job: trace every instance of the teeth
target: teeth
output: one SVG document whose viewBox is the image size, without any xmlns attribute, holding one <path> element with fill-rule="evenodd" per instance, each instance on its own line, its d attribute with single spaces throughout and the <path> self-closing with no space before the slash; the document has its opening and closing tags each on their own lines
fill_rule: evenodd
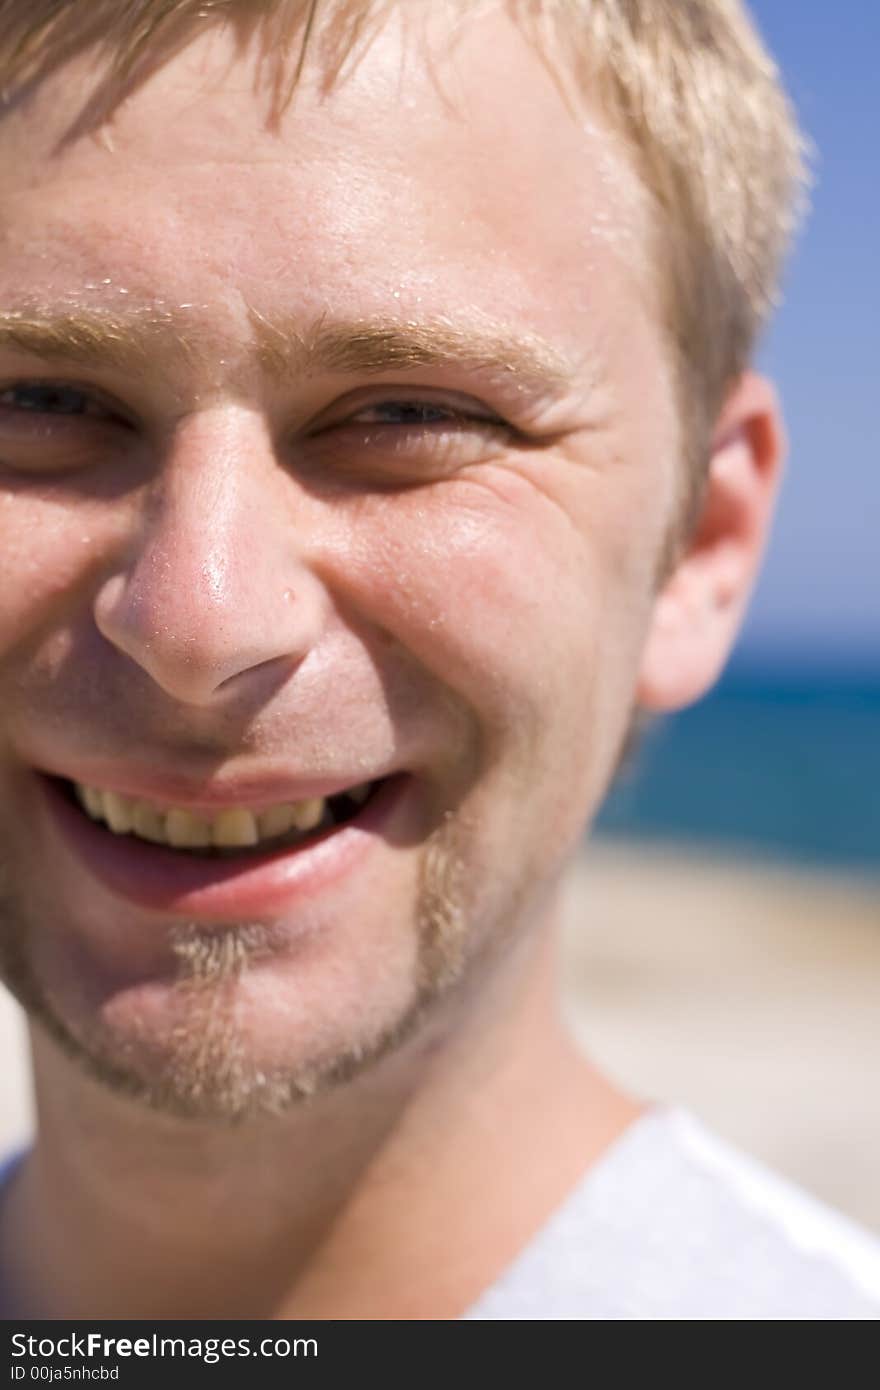
<svg viewBox="0 0 880 1390">
<path fill-rule="evenodd" d="M 311 830 L 319 824 L 323 816 L 325 807 L 325 800 L 322 798 L 303 801 L 293 805 L 294 823 L 299 830 L 304 831 Z"/>
<path fill-rule="evenodd" d="M 173 808 L 167 813 L 165 827 L 168 843 L 174 847 L 209 847 L 212 843 L 211 821 L 194 815 L 185 809 Z"/>
<path fill-rule="evenodd" d="M 104 815 L 103 800 L 103 794 L 98 790 L 75 783 L 78 798 L 86 811 L 94 819 L 103 819 Z"/>
<path fill-rule="evenodd" d="M 137 835 L 154 843 L 167 843 L 165 831 L 165 817 L 161 814 L 150 803 L 139 801 L 134 804 L 132 817 L 133 821 L 132 828 Z"/>
<path fill-rule="evenodd" d="M 112 831 L 117 834 L 128 833 L 133 829 L 134 821 L 133 808 L 130 802 L 112 791 L 108 791 L 103 794 L 103 802 L 104 816 Z"/>
<path fill-rule="evenodd" d="M 253 813 L 243 808 L 233 808 L 221 811 L 213 820 L 212 833 L 213 844 L 218 847 L 229 847 L 250 846 L 258 843 L 259 837 L 256 819 Z"/>
<path fill-rule="evenodd" d="M 269 808 L 258 816 L 259 835 L 263 838 L 269 838 L 288 833 L 295 825 L 295 809 L 293 804 L 289 803 Z"/>
<path fill-rule="evenodd" d="M 209 848 L 228 849 L 252 847 L 264 840 L 272 841 L 296 831 L 303 833 L 311 831 L 322 824 L 333 825 L 333 818 L 324 797 L 280 804 L 256 813 L 241 807 L 224 808 L 212 816 L 198 815 L 182 807 L 163 807 L 144 800 L 135 800 L 116 793 L 74 783 L 76 797 L 83 808 L 92 819 L 106 822 L 111 831 L 120 835 L 130 833 L 154 843 L 185 849 Z M 371 783 L 348 790 L 347 795 L 356 805 L 362 805 L 370 793 Z"/>
</svg>

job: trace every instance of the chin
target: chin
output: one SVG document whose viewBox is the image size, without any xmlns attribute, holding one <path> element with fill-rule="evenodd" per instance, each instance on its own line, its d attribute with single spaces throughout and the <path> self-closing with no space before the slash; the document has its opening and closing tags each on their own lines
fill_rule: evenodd
<svg viewBox="0 0 880 1390">
<path fill-rule="evenodd" d="M 277 1116 L 373 1072 L 427 1026 L 463 968 L 463 953 L 450 948 L 459 917 L 445 898 L 425 895 L 421 921 L 392 935 L 354 930 L 344 943 L 333 933 L 315 937 L 310 950 L 293 949 L 282 928 L 249 923 L 207 928 L 182 923 L 171 935 L 172 964 L 140 971 L 140 979 L 108 972 L 105 961 L 82 938 L 59 930 L 31 934 L 5 916 L 3 979 L 63 1062 L 125 1102 L 182 1119 L 234 1124 L 259 1116 Z"/>
<path fill-rule="evenodd" d="M 345 971 L 267 954 L 264 938 L 249 925 L 207 932 L 193 928 L 181 933 L 176 944 L 187 965 L 173 977 L 115 985 L 69 970 L 41 970 L 39 961 L 14 972 L 9 984 L 31 1017 L 71 1065 L 117 1096 L 159 1112 L 186 1119 L 237 1123 L 256 1116 L 278 1115 L 371 1071 L 417 1032 L 439 991 L 421 989 L 415 952 L 407 960 L 388 952 L 382 969 Z"/>
<path fill-rule="evenodd" d="M 371 894 L 353 896 L 343 911 L 284 921 L 198 924 L 181 920 L 167 921 L 156 931 L 137 930 L 104 908 L 100 921 L 74 921 L 54 896 L 6 890 L 0 897 L 0 972 L 14 995 L 71 1066 L 117 1096 L 168 1115 L 233 1123 L 255 1115 L 276 1115 L 368 1074 L 428 1025 L 446 994 L 468 968 L 474 905 L 466 902 L 462 865 L 448 825 L 424 845 L 417 875 L 405 884 L 376 883 Z"/>
</svg>

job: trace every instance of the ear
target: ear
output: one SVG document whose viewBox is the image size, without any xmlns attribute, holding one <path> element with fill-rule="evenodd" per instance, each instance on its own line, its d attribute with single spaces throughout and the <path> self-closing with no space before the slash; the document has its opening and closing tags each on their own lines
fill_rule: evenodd
<svg viewBox="0 0 880 1390">
<path fill-rule="evenodd" d="M 787 442 L 776 393 L 768 381 L 750 372 L 741 377 L 727 399 L 713 435 L 710 464 L 700 511 L 691 539 L 656 598 L 636 692 L 637 703 L 645 710 L 661 712 L 679 709 L 700 698 L 716 681 L 731 651 L 743 619 L 763 555 L 779 486 Z"/>
</svg>

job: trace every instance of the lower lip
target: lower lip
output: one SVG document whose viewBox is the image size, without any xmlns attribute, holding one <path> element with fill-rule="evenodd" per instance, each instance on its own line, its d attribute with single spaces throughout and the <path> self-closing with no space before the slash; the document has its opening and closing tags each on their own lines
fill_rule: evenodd
<svg viewBox="0 0 880 1390">
<path fill-rule="evenodd" d="M 39 778 L 50 817 L 66 848 L 109 892 L 133 905 L 198 919 L 227 920 L 279 911 L 298 899 L 310 897 L 353 869 L 375 845 L 410 780 L 405 774 L 387 778 L 355 818 L 293 847 L 242 857 L 241 861 L 187 855 L 129 836 L 116 836 L 93 821 L 69 801 L 56 780 L 40 774 Z"/>
</svg>

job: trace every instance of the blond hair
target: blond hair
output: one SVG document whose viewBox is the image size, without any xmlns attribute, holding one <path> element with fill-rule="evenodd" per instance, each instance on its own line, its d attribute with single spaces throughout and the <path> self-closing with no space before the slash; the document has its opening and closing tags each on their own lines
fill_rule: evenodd
<svg viewBox="0 0 880 1390">
<path fill-rule="evenodd" d="M 708 446 L 708 433 L 727 390 L 750 361 L 758 334 L 775 301 L 781 267 L 804 200 L 805 174 L 804 144 L 777 71 L 740 0 L 502 0 L 555 67 L 599 104 L 625 142 L 654 207 L 654 243 L 664 324 L 675 356 L 693 504 Z M 8 104 L 80 51 L 95 46 L 107 53 L 108 66 L 81 117 L 80 128 L 100 123 L 118 100 L 208 22 L 228 21 L 245 44 L 260 30 L 274 110 L 281 111 L 296 87 L 307 49 L 322 66 L 327 87 L 362 52 L 396 0 L 0 0 L 0 98 Z"/>
</svg>

